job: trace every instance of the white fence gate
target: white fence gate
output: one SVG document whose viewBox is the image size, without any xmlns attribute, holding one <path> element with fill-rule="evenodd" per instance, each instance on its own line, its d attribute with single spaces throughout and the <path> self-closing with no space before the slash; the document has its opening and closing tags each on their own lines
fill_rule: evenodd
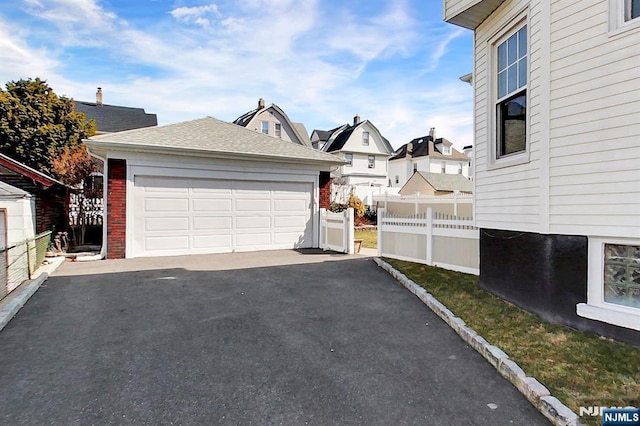
<svg viewBox="0 0 640 426">
<path fill-rule="evenodd" d="M 331 250 L 344 253 L 354 254 L 354 211 L 352 207 L 339 213 L 334 213 L 323 208 L 320 211 L 321 218 L 320 223 L 320 248 L 324 250 Z"/>
<path fill-rule="evenodd" d="M 472 274 L 479 275 L 479 230 L 473 226 L 473 219 L 463 219 L 435 212 L 429 207 L 425 213 L 407 216 L 387 214 L 384 209 L 378 209 L 378 255 L 391 258 L 419 263 Z"/>
</svg>

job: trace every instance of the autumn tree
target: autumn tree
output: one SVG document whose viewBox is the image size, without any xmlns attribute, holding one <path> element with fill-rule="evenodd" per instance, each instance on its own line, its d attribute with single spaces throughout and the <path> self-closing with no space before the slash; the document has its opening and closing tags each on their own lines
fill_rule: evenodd
<svg viewBox="0 0 640 426">
<path fill-rule="evenodd" d="M 62 154 L 67 147 L 71 151 L 82 148 L 82 139 L 92 136 L 97 132 L 94 120 L 88 121 L 83 113 L 75 112 L 73 102 L 68 98 L 56 95 L 52 88 L 44 81 L 37 78 L 8 82 L 5 90 L 0 88 L 0 152 L 39 171 L 49 174 L 55 174 L 52 162 Z"/>
</svg>

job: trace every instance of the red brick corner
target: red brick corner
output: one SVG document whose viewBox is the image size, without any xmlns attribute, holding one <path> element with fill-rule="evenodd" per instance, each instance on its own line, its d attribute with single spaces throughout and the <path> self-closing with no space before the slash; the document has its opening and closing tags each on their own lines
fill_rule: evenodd
<svg viewBox="0 0 640 426">
<path fill-rule="evenodd" d="M 107 219 L 106 223 L 107 229 L 107 259 L 125 258 L 126 252 L 126 160 L 116 159 L 108 159 L 108 166 L 107 207 Z"/>
</svg>

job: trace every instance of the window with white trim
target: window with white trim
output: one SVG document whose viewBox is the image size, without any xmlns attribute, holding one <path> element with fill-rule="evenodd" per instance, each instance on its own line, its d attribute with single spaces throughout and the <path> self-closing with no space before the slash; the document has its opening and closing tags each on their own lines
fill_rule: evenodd
<svg viewBox="0 0 640 426">
<path fill-rule="evenodd" d="M 371 168 L 375 168 L 375 156 L 371 155 L 369 155 L 368 158 L 368 168 L 373 169 Z"/>
<path fill-rule="evenodd" d="M 640 309 L 640 246 L 604 243 L 604 279 L 603 286 L 605 302 Z"/>
<path fill-rule="evenodd" d="M 398 184 L 399 184 L 399 175 L 396 175 L 395 178 L 395 183 Z"/>
<path fill-rule="evenodd" d="M 527 148 L 527 103 L 528 57 L 527 53 L 528 47 L 527 26 L 523 25 L 511 33 L 507 37 L 500 40 L 496 47 L 496 67 L 495 71 L 496 83 L 495 113 L 496 159 L 525 152 Z"/>
<path fill-rule="evenodd" d="M 443 162 L 441 164 L 441 173 L 444 174 L 446 173 L 446 164 L 447 163 Z"/>
<path fill-rule="evenodd" d="M 612 35 L 632 29 L 640 27 L 640 0 L 609 0 L 609 30 L 613 32 Z"/>
<path fill-rule="evenodd" d="M 369 144 L 369 133 L 368 131 L 364 131 L 362 134 L 362 143 L 364 146 L 368 146 Z"/>
<path fill-rule="evenodd" d="M 624 9 L 624 21 L 630 21 L 640 17 L 640 0 L 625 0 Z"/>
<path fill-rule="evenodd" d="M 274 126 L 274 131 L 275 137 L 281 138 L 282 137 L 281 130 L 281 124 L 279 123 L 275 123 Z"/>
<path fill-rule="evenodd" d="M 351 167 L 353 163 L 353 154 L 351 153 L 345 153 L 345 160 L 349 163 L 345 166 L 350 167 Z"/>
<path fill-rule="evenodd" d="M 267 121 L 262 121 L 261 124 L 261 130 L 263 134 L 269 134 L 269 122 Z"/>
<path fill-rule="evenodd" d="M 418 170 L 418 165 L 417 163 L 413 163 L 413 173 L 417 172 Z"/>
<path fill-rule="evenodd" d="M 577 304 L 577 315 L 584 317 L 640 331 L 640 241 L 623 239 L 607 239 L 590 237 L 588 253 L 588 281 L 587 302 Z"/>
</svg>

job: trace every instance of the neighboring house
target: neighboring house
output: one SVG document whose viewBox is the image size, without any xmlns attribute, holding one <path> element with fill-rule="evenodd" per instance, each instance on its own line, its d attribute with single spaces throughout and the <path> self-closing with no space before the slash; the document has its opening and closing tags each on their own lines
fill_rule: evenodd
<svg viewBox="0 0 640 426">
<path fill-rule="evenodd" d="M 288 141 L 297 143 L 306 146 L 312 146 L 305 126 L 301 123 L 295 123 L 291 121 L 287 115 L 281 108 L 274 104 L 265 107 L 265 100 L 260 98 L 258 102 L 258 108 L 250 111 L 237 118 L 233 123 L 251 130 Z"/>
<path fill-rule="evenodd" d="M 640 0 L 588 0 L 577 2 L 557 0 L 444 0 L 445 21 L 474 30 L 475 144 L 474 182 L 475 220 L 481 231 L 480 284 L 486 289 L 550 320 L 640 345 L 640 49 Z"/>
<path fill-rule="evenodd" d="M 319 247 L 319 207 L 329 207 L 330 185 L 329 170 L 345 163 L 335 156 L 247 129 L 237 125 L 207 117 L 201 119 L 159 127 L 140 129 L 92 137 L 85 142 L 91 153 L 105 160 L 105 174 L 107 178 L 105 236 L 107 258 L 114 258 Z"/>
<path fill-rule="evenodd" d="M 47 175 L 29 167 L 3 154 L 0 154 L 0 181 L 31 194 L 35 201 L 35 221 L 36 233 L 47 231 L 62 231 L 66 230 L 68 205 L 69 189 L 66 185 Z"/>
<path fill-rule="evenodd" d="M 369 120 L 360 121 L 360 117 L 356 115 L 352 125 L 346 124 L 329 131 L 314 130 L 312 143 L 322 151 L 334 154 L 348 162 L 332 173 L 332 177 L 341 185 L 387 186 L 387 161 L 393 154 L 393 149 L 388 141 Z"/>
<path fill-rule="evenodd" d="M 157 115 L 146 113 L 144 109 L 103 104 L 102 100 L 103 96 L 102 89 L 99 87 L 96 94 L 96 102 L 74 101 L 76 111 L 84 113 L 87 119 L 91 119 L 95 120 L 98 134 L 110 133 L 146 127 L 157 126 Z"/>
<path fill-rule="evenodd" d="M 447 195 L 455 193 L 472 193 L 473 189 L 472 182 L 463 176 L 454 174 L 431 173 L 416 171 L 399 191 L 399 194 L 403 196 L 418 194 L 422 196 L 435 195 Z"/>
<path fill-rule="evenodd" d="M 394 155 L 389 161 L 389 173 L 388 186 L 395 188 L 401 188 L 416 171 L 446 174 L 459 175 L 469 178 L 470 160 L 468 156 L 456 150 L 451 142 L 443 138 L 436 138 L 435 128 L 431 128 L 429 135 L 414 139 L 396 150 Z"/>
</svg>

